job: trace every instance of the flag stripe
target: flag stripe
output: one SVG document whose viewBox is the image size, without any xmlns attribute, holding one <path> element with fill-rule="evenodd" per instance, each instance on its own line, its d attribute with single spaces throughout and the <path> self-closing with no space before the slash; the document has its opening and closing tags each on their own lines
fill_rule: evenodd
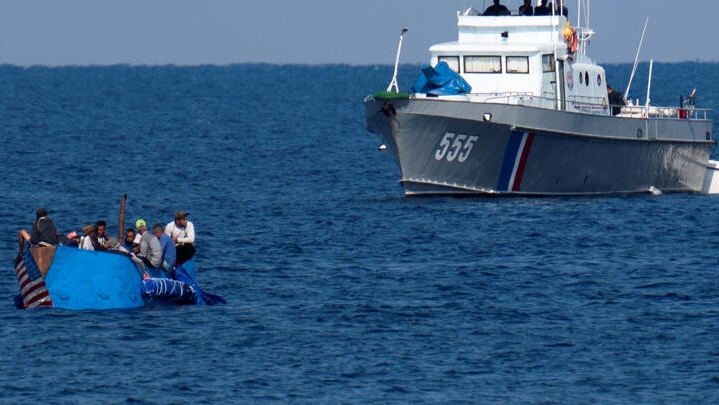
<svg viewBox="0 0 719 405">
<path fill-rule="evenodd" d="M 26 245 L 22 259 L 19 259 L 16 263 L 16 274 L 20 291 L 22 297 L 24 308 L 33 308 L 41 306 L 53 306 L 53 304 L 43 278 L 30 252 L 29 245 Z"/>
</svg>

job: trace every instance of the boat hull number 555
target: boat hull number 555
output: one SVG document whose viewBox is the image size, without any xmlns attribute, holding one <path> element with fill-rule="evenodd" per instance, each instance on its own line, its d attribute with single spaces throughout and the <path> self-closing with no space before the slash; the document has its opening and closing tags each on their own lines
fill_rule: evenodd
<svg viewBox="0 0 719 405">
<path fill-rule="evenodd" d="M 434 155 L 436 160 L 446 160 L 449 162 L 457 161 L 461 163 L 466 161 L 470 154 L 474 145 L 478 138 L 478 136 L 470 136 L 470 135 L 446 132 L 438 146 Z"/>
</svg>

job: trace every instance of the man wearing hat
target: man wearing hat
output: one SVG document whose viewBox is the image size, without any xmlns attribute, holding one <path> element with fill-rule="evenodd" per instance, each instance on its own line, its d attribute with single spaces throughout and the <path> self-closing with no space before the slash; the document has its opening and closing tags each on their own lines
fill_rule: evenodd
<svg viewBox="0 0 719 405">
<path fill-rule="evenodd" d="M 147 232 L 147 226 L 144 219 L 138 219 L 136 222 L 136 228 L 141 237 L 139 246 L 135 248 L 135 253 L 146 265 L 150 265 L 152 267 L 158 268 L 162 267 L 162 249 L 159 241 L 155 235 L 151 232 Z"/>
<path fill-rule="evenodd" d="M 194 245 L 195 235 L 194 227 L 193 223 L 188 220 L 189 213 L 179 210 L 174 213 L 174 221 L 167 224 L 165 228 L 165 233 L 170 236 L 175 244 L 176 250 L 176 266 L 179 266 L 188 260 L 194 255 L 195 251 Z"/>
</svg>

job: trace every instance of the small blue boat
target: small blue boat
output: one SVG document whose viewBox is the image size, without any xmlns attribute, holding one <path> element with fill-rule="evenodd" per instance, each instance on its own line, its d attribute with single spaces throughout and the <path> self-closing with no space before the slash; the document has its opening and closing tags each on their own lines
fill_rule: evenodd
<svg viewBox="0 0 719 405">
<path fill-rule="evenodd" d="M 15 305 L 19 308 L 52 307 L 74 310 L 86 310 L 124 309 L 163 305 L 211 305 L 225 302 L 221 297 L 203 292 L 195 280 L 195 265 L 192 259 L 171 271 L 155 268 L 144 269 L 133 261 L 129 254 L 117 251 L 90 251 L 67 246 L 33 247 L 26 245 L 15 260 L 15 266 L 20 292 L 15 298 Z"/>
</svg>

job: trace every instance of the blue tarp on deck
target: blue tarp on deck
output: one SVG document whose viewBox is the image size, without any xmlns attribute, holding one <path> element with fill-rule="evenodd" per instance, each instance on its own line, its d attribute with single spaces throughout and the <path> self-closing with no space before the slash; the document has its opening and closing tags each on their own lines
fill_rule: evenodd
<svg viewBox="0 0 719 405">
<path fill-rule="evenodd" d="M 463 94 L 471 92 L 471 86 L 457 73 L 452 70 L 446 62 L 440 62 L 434 67 L 427 65 L 423 66 L 422 73 L 411 88 L 411 94 L 422 93 L 432 96 L 453 95 Z"/>
</svg>

